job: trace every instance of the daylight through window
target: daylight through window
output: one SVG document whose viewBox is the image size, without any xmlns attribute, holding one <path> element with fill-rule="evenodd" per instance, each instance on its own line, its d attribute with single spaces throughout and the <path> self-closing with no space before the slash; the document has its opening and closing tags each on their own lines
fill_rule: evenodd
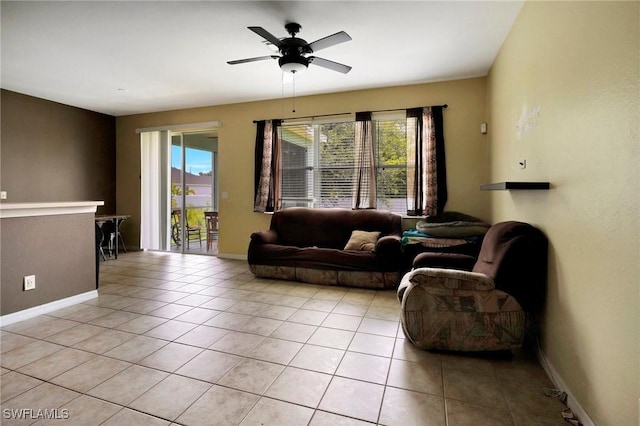
<svg viewBox="0 0 640 426">
<path fill-rule="evenodd" d="M 354 188 L 355 140 L 355 122 L 337 122 L 317 124 L 283 124 L 281 128 L 282 188 L 281 196 L 282 208 L 295 206 L 312 207 L 330 207 L 351 208 Z M 402 213 L 406 212 L 406 160 L 407 156 L 406 121 L 403 116 L 398 118 L 373 120 L 373 132 L 377 189 L 377 208 Z"/>
</svg>

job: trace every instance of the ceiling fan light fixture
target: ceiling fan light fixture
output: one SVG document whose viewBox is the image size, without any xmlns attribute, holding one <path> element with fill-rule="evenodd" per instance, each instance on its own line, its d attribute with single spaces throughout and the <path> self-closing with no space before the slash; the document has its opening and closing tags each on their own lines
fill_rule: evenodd
<svg viewBox="0 0 640 426">
<path fill-rule="evenodd" d="M 279 59 L 279 63 L 280 67 L 283 72 L 296 73 L 303 71 L 307 69 L 309 64 L 309 60 L 304 57 L 283 57 Z"/>
</svg>

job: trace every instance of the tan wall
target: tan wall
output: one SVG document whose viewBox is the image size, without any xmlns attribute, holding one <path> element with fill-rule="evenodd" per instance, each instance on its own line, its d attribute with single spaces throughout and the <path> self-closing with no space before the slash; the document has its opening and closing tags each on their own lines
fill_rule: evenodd
<svg viewBox="0 0 640 426">
<path fill-rule="evenodd" d="M 290 117 L 290 99 L 285 99 L 191 109 L 121 117 L 117 117 L 117 203 L 119 212 L 133 215 L 126 228 L 122 228 L 127 245 L 137 245 L 139 240 L 140 206 L 140 149 L 139 136 L 135 132 L 136 128 L 141 128 L 219 120 L 221 124 L 219 132 L 219 152 L 220 158 L 219 191 L 229 193 L 228 199 L 220 199 L 220 231 L 219 250 L 221 254 L 245 256 L 250 233 L 268 227 L 270 215 L 252 213 L 253 198 L 255 126 L 252 120 L 286 117 Z M 448 210 L 458 210 L 484 218 L 488 216 L 488 194 L 479 192 L 479 184 L 486 181 L 488 174 L 488 155 L 485 137 L 479 133 L 479 124 L 485 120 L 486 78 L 477 78 L 457 81 L 303 97 L 296 100 L 296 109 L 299 116 L 448 104 L 444 117 L 449 193 Z"/>
<path fill-rule="evenodd" d="M 492 222 L 516 218 L 542 227 L 550 241 L 549 298 L 542 326 L 541 350 L 592 420 L 599 425 L 637 425 L 640 390 L 640 294 L 640 189 L 638 168 L 640 164 L 639 113 L 639 2 L 526 2 L 490 72 L 488 84 L 492 180 L 548 180 L 553 185 L 551 191 L 529 192 L 496 192 L 491 194 Z M 522 137 L 516 136 L 516 125 L 524 112 L 525 116 Z M 527 169 L 520 170 L 516 162 L 527 159 Z"/>
</svg>

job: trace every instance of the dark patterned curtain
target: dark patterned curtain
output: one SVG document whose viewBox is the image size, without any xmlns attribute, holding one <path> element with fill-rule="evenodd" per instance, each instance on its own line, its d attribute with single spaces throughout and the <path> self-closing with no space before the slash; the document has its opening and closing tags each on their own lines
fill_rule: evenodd
<svg viewBox="0 0 640 426">
<path fill-rule="evenodd" d="M 447 192 L 443 124 L 442 106 L 407 109 L 407 215 L 427 216 L 436 215 L 443 211 L 448 196 Z"/>
<path fill-rule="evenodd" d="M 353 193 L 352 208 L 357 209 L 369 208 L 372 209 L 376 208 L 376 173 L 374 152 L 372 130 L 371 112 L 356 112 L 355 135 L 354 181 L 353 188 Z"/>
<path fill-rule="evenodd" d="M 281 176 L 280 157 L 280 130 L 281 120 L 264 120 L 257 122 L 255 153 L 255 172 L 254 179 L 255 191 L 254 212 L 272 212 L 279 209 L 280 199 Z"/>
</svg>

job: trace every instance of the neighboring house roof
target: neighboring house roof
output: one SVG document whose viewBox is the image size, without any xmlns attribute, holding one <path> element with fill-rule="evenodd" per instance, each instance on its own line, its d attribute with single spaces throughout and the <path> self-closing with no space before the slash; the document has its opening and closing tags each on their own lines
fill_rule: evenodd
<svg viewBox="0 0 640 426">
<path fill-rule="evenodd" d="M 212 177 L 205 175 L 196 175 L 185 171 L 184 175 L 185 179 L 185 183 L 187 186 L 192 185 L 212 185 Z M 171 182 L 176 183 L 181 181 L 181 172 L 179 169 L 172 167 L 171 170 Z"/>
</svg>

